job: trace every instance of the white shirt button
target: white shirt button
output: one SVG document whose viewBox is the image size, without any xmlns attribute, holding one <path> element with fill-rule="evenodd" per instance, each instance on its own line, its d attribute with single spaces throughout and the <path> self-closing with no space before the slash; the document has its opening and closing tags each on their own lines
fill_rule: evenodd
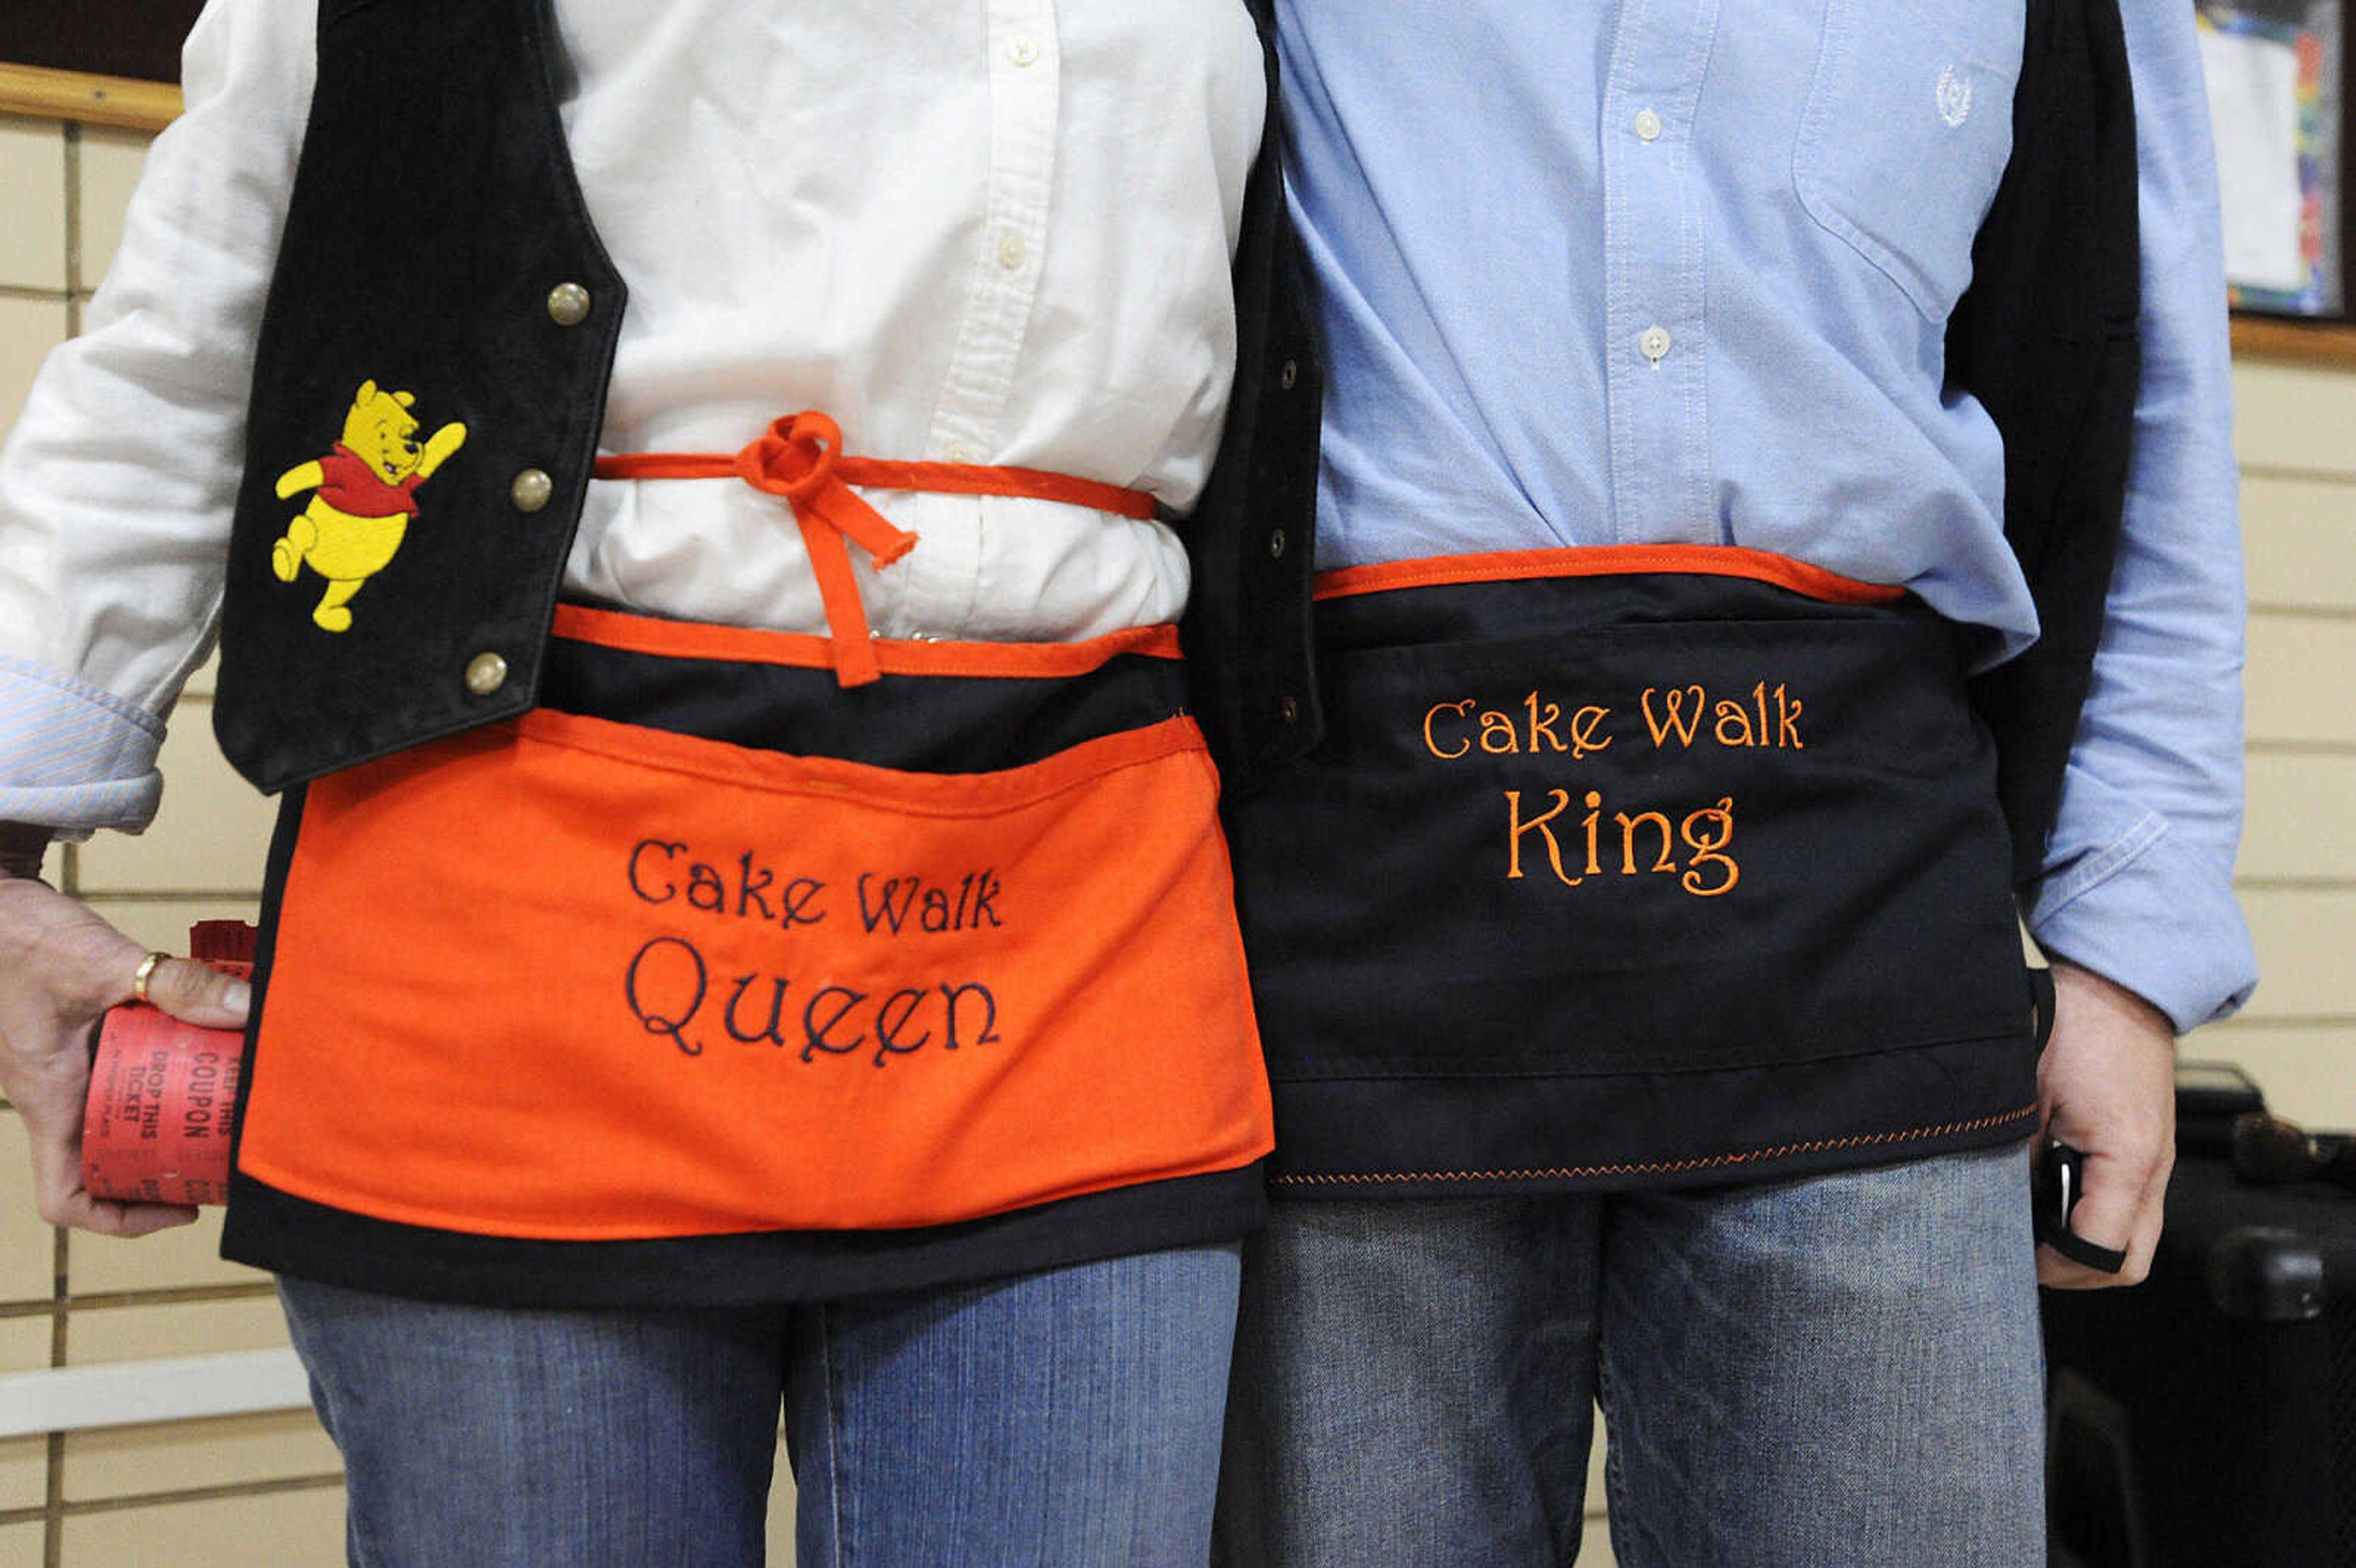
<svg viewBox="0 0 2356 1568">
<path fill-rule="evenodd" d="M 1014 38 L 1008 46 L 1008 56 L 1016 67 L 1028 67 L 1039 60 L 1041 50 L 1036 40 L 1028 37 Z"/>
<path fill-rule="evenodd" d="M 1658 113 L 1649 107 L 1638 112 L 1633 118 L 1633 130 L 1640 140 L 1648 143 L 1655 141 L 1662 134 L 1663 123 Z"/>
<path fill-rule="evenodd" d="M 1672 336 L 1665 328 L 1655 325 L 1646 328 L 1640 336 L 1637 346 L 1645 357 L 1656 365 L 1666 356 L 1673 345 Z"/>
<path fill-rule="evenodd" d="M 996 254 L 1001 266 L 1008 272 L 1021 269 L 1028 258 L 1028 246 L 1021 235 L 1010 232 L 1001 236 L 998 243 Z"/>
<path fill-rule="evenodd" d="M 952 442 L 945 450 L 944 458 L 948 463 L 961 464 L 969 464 L 977 463 L 981 455 L 979 450 L 973 443 L 963 441 Z"/>
</svg>

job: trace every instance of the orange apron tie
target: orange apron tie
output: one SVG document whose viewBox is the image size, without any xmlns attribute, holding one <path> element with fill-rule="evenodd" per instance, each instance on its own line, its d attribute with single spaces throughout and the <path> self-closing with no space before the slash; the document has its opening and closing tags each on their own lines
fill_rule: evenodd
<svg viewBox="0 0 2356 1568">
<path fill-rule="evenodd" d="M 599 456 L 592 472 L 600 479 L 739 477 L 757 490 L 786 498 L 800 528 L 820 593 L 841 686 L 859 686 L 879 679 L 881 673 L 847 545 L 856 542 L 881 570 L 914 549 L 918 537 L 894 527 L 849 486 L 1043 499 L 1149 520 L 1156 512 L 1151 494 L 1059 474 L 1016 467 L 890 461 L 842 455 L 840 425 L 823 412 L 807 411 L 775 421 L 764 434 L 736 453 L 627 453 Z"/>
</svg>

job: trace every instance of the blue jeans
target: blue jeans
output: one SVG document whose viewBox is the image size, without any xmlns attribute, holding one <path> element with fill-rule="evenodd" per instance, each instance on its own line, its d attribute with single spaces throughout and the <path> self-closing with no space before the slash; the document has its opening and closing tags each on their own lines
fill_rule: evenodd
<svg viewBox="0 0 2356 1568">
<path fill-rule="evenodd" d="M 766 1308 L 550 1312 L 428 1304 L 283 1278 L 281 1295 L 321 1416 L 347 1463 L 349 1562 L 357 1568 L 746 1568 L 763 1563 L 766 1511 L 781 1408 L 797 1478 L 799 1563 L 830 1567 L 1202 1564 L 1207 1549 L 1238 1267 L 1233 1244 L 1156 1253 L 941 1290 Z"/>
<path fill-rule="evenodd" d="M 1269 1232 L 1248 1244 L 1214 1560 L 1224 1568 L 1345 1568 L 1394 1562 L 1427 1568 L 1560 1568 L 1577 1555 L 1593 1403 L 1605 1409 L 1612 1538 L 1621 1568 L 2025 1568 L 2045 1563 L 2041 1470 L 2042 1373 L 2025 1159 L 2018 1146 L 1818 1179 L 1712 1191 L 1413 1201 L 1283 1201 Z"/>
</svg>

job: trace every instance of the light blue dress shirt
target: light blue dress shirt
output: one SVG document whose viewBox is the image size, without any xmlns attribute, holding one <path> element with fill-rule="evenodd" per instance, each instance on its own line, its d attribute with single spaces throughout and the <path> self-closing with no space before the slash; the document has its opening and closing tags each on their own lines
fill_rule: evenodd
<svg viewBox="0 0 2356 1568">
<path fill-rule="evenodd" d="M 1731 544 L 1795 557 L 1864 581 L 1904 584 L 1951 620 L 1986 628 L 1989 662 L 2033 640 L 2036 614 L 2002 530 L 2002 443 L 1984 409 L 1943 387 L 1945 319 L 1970 281 L 1970 246 L 2009 159 L 2025 0 L 1455 0 L 1435 6 L 1279 0 L 1291 193 L 1318 284 L 1329 360 L 1318 560 L 1324 570 L 1436 554 L 1623 543 Z M 2254 956 L 2230 882 L 2240 823 L 2243 602 L 2218 206 L 2192 15 L 2188 0 L 2123 0 L 2137 101 L 2144 241 L 2144 357 L 2125 536 L 2088 707 L 2029 922 L 2043 944 L 2147 996 L 2186 1029 L 2233 1010 L 2254 985 Z"/>
</svg>

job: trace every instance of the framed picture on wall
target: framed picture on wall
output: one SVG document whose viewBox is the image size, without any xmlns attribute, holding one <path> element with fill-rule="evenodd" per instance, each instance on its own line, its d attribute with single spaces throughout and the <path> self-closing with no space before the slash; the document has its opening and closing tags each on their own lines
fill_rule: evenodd
<svg viewBox="0 0 2356 1568">
<path fill-rule="evenodd" d="M 202 7 L 203 0 L 0 0 L 0 61 L 46 69 L 177 84 L 181 44 Z"/>
<path fill-rule="evenodd" d="M 2196 5 L 2223 202 L 2226 274 L 2236 309 L 2312 318 L 2347 317 L 2351 208 L 2344 85 L 2348 79 L 2349 49 L 2342 0 L 2201 0 Z"/>
</svg>

